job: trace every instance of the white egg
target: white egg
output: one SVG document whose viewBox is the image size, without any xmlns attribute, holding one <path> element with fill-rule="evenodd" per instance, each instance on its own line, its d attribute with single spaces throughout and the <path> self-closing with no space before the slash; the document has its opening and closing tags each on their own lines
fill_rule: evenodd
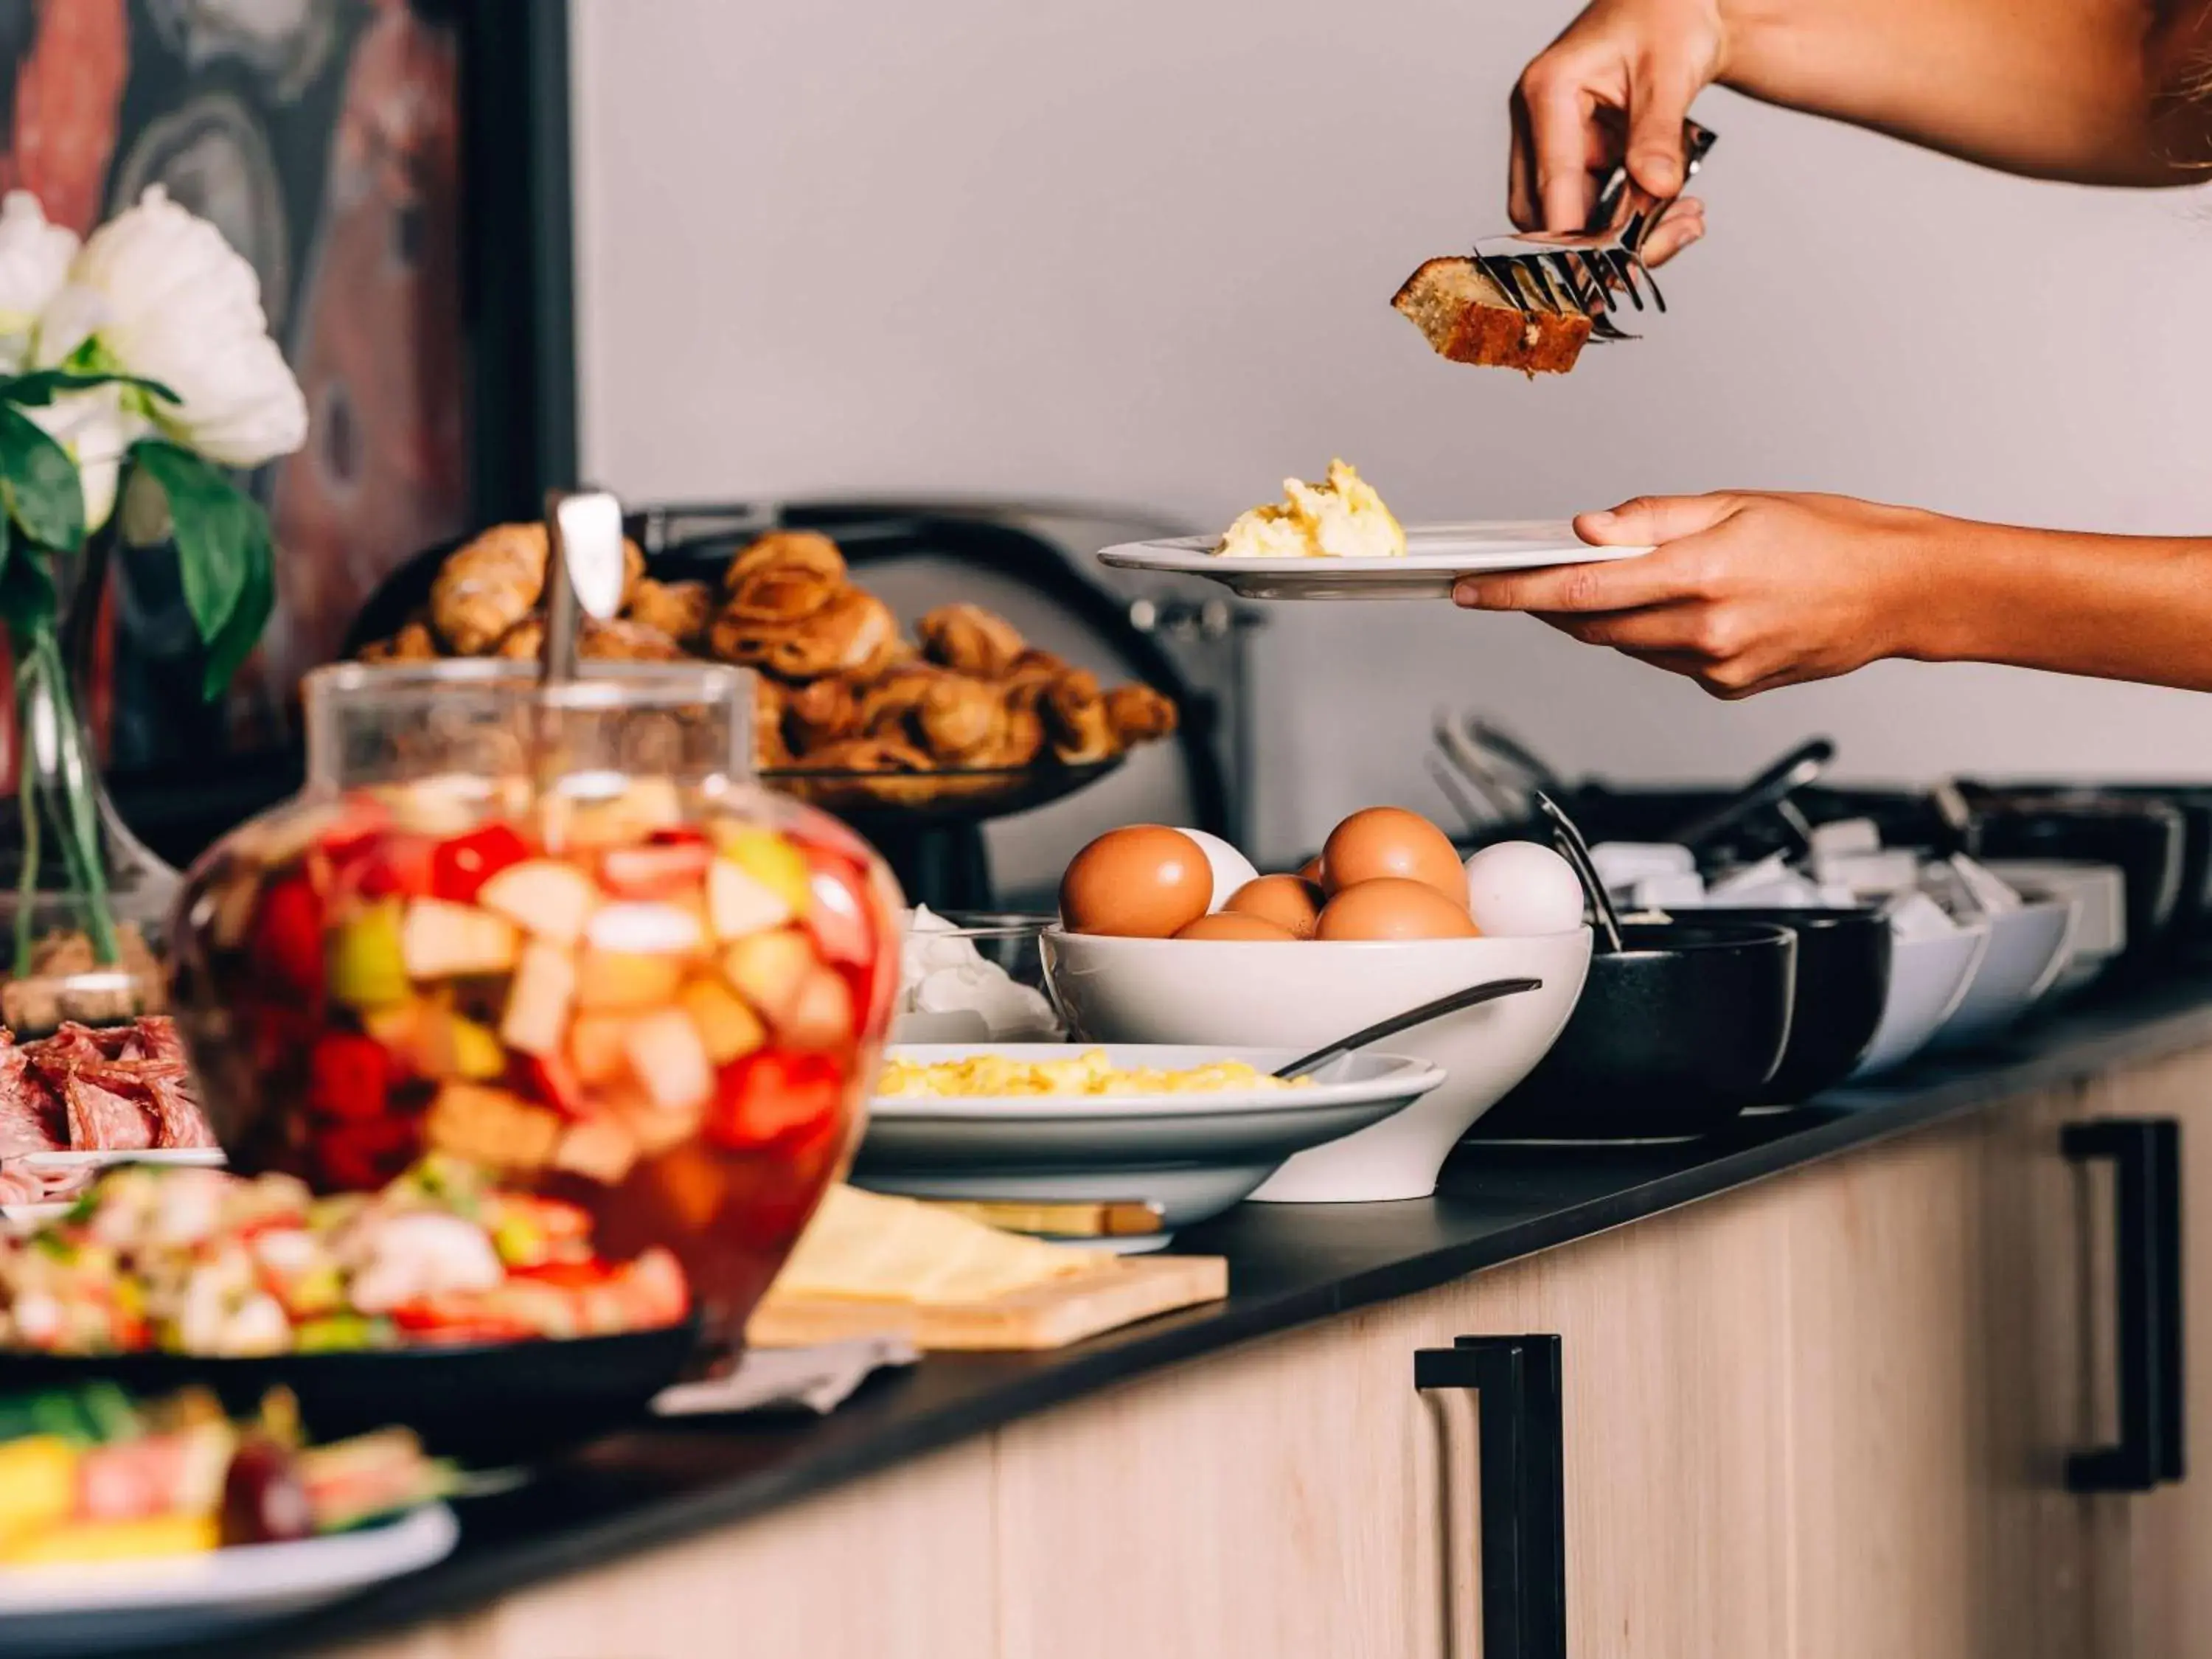
<svg viewBox="0 0 2212 1659">
<path fill-rule="evenodd" d="M 1197 843 L 1207 860 L 1212 871 L 1213 885 L 1209 913 L 1219 911 L 1229 898 L 1243 885 L 1256 878 L 1259 872 L 1247 858 L 1223 838 L 1196 829 L 1180 828 L 1180 832 Z"/>
<path fill-rule="evenodd" d="M 1570 862 L 1552 848 L 1530 842 L 1505 842 L 1477 851 L 1466 860 L 1471 917 L 1483 934 L 1507 937 L 1542 935 L 1571 931 L 1583 924 L 1584 892 Z"/>
</svg>

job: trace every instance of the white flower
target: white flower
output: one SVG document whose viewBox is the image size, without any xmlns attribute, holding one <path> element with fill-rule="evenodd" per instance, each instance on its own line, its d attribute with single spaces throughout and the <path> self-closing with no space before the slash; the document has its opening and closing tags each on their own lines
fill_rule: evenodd
<svg viewBox="0 0 2212 1659">
<path fill-rule="evenodd" d="M 88 532 L 101 528 L 115 507 L 120 467 L 130 445 L 146 434 L 151 423 L 126 406 L 119 386 L 110 384 L 57 396 L 50 405 L 26 409 L 23 412 L 61 444 L 76 465 L 84 501 L 85 526 Z"/>
<path fill-rule="evenodd" d="M 151 415 L 165 435 L 222 465 L 249 468 L 298 448 L 306 438 L 307 412 L 303 393 L 268 331 L 255 273 L 212 224 L 173 203 L 159 185 L 147 189 L 137 204 L 94 232 L 70 268 L 69 283 L 47 311 L 37 331 L 36 362 L 58 365 L 90 338 L 123 372 L 161 382 L 179 396 L 179 405 L 156 403 Z"/>
<path fill-rule="evenodd" d="M 49 223 L 37 198 L 26 191 L 13 191 L 0 204 L 0 374 L 19 374 L 28 362 L 33 336 L 40 318 L 63 287 L 81 245 L 73 230 Z"/>
</svg>

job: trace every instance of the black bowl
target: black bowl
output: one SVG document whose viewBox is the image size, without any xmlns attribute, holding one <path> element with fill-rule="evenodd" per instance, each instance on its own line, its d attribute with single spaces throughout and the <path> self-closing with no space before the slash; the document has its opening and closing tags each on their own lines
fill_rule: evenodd
<svg viewBox="0 0 2212 1659">
<path fill-rule="evenodd" d="M 1893 931 L 1878 908 L 1868 906 L 1837 908 L 1717 908 L 1699 914 L 1698 921 L 1786 927 L 1796 936 L 1796 976 L 1789 1038 L 1783 1058 L 1756 1104 L 1796 1105 L 1843 1083 L 1851 1074 L 1874 1038 L 1885 1007 L 1893 958 Z"/>
<path fill-rule="evenodd" d="M 136 1395 L 155 1398 L 191 1386 L 210 1388 L 234 1414 L 250 1414 L 270 1389 L 283 1386 L 296 1396 L 306 1428 L 319 1440 L 331 1440 L 400 1424 L 414 1429 L 429 1451 L 476 1468 L 495 1468 L 530 1461 L 576 1446 L 640 1420 L 655 1395 L 683 1376 L 697 1349 L 698 1324 L 686 1323 L 620 1335 L 451 1347 L 422 1347 L 228 1358 L 162 1352 L 82 1357 L 15 1352 L 0 1355 L 0 1395 L 72 1388 L 95 1381 L 111 1382 Z"/>
<path fill-rule="evenodd" d="M 1560 1037 L 1529 1077 L 1479 1120 L 1472 1133 L 1479 1139 L 1610 1139 L 1692 1136 L 1719 1127 L 1764 1097 L 1788 1047 L 1796 981 L 1796 936 L 1785 927 L 1702 921 L 1625 924 L 1623 952 L 1594 955 L 1581 999 Z"/>
<path fill-rule="evenodd" d="M 2124 878 L 2127 945 L 2107 973 L 2114 978 L 2135 978 L 2169 961 L 2177 934 L 2188 841 L 2185 817 L 2177 806 L 2159 799 L 1998 793 L 1976 796 L 1973 854 L 1981 858 L 2086 860 L 2118 866 Z"/>
<path fill-rule="evenodd" d="M 2043 782 L 2014 785 L 2009 787 L 2074 799 L 2149 800 L 2169 805 L 2180 814 L 2185 826 L 2179 896 L 2168 937 L 2175 943 L 2201 939 L 2212 931 L 2212 782 Z"/>
</svg>

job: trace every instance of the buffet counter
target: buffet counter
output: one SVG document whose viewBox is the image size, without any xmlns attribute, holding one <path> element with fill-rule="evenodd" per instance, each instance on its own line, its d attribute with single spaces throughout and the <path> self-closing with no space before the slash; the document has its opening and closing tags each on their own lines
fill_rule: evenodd
<svg viewBox="0 0 2212 1659">
<path fill-rule="evenodd" d="M 255 1640 L 256 1653 L 340 1652 L 390 1659 L 672 1659 L 723 1630 L 747 1652 L 859 1655 L 1445 1655 L 1501 1630 L 1498 1595 L 1521 1595 L 1522 1652 L 1545 1652 L 1546 1587 L 1475 1569 L 1505 1528 L 1540 1556 L 1546 1525 L 1511 1514 L 1503 1468 L 1473 1474 L 1476 1407 L 1461 1389 L 1415 1390 L 1415 1355 L 1472 1334 L 1557 1335 L 1563 1394 L 1564 1612 L 1576 1653 L 2086 1652 L 2128 1618 L 2151 1653 L 2166 1632 L 2212 1629 L 2188 1607 L 2131 1604 L 2132 1561 L 2190 1543 L 2190 1490 L 2071 1498 L 2058 1473 L 2069 1447 L 2113 1437 L 2109 1199 L 2094 1164 L 2062 1153 L 2062 1129 L 2095 1117 L 2185 1118 L 2212 1107 L 2212 978 L 2202 975 L 2068 1012 L 1969 1062 L 1926 1066 L 1694 1143 L 1602 1147 L 1463 1146 L 1431 1202 L 1240 1208 L 1178 1242 L 1229 1259 L 1231 1297 L 1048 1355 L 942 1357 L 872 1383 L 832 1416 L 697 1421 L 613 1438 L 513 1491 L 464 1504 L 465 1540 L 445 1565 Z M 2183 1188 L 2191 1161 L 2212 1176 L 2212 1125 L 2186 1128 Z M 2172 1573 L 2162 1595 L 2188 1596 L 2202 1576 Z"/>
</svg>

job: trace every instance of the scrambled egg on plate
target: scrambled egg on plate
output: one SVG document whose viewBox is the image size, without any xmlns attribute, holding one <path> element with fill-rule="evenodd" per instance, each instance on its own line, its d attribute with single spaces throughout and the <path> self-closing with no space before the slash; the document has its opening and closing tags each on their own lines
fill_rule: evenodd
<svg viewBox="0 0 2212 1659">
<path fill-rule="evenodd" d="M 1346 462 L 1332 460 L 1325 482 L 1317 485 L 1286 478 L 1285 501 L 1257 507 L 1241 515 L 1226 532 L 1214 553 L 1224 556 L 1267 557 L 1399 557 L 1407 554 L 1406 533 L 1376 493 Z"/>
<path fill-rule="evenodd" d="M 875 1092 L 881 1097 L 961 1097 L 1014 1096 L 1095 1096 L 1283 1089 L 1305 1085 L 1310 1079 L 1283 1080 L 1238 1060 L 1224 1059 L 1187 1069 L 1117 1068 L 1109 1064 L 1105 1050 L 1096 1048 L 1068 1059 L 1031 1061 L 994 1054 L 973 1055 L 959 1060 L 919 1063 L 893 1058 L 887 1062 Z"/>
</svg>

